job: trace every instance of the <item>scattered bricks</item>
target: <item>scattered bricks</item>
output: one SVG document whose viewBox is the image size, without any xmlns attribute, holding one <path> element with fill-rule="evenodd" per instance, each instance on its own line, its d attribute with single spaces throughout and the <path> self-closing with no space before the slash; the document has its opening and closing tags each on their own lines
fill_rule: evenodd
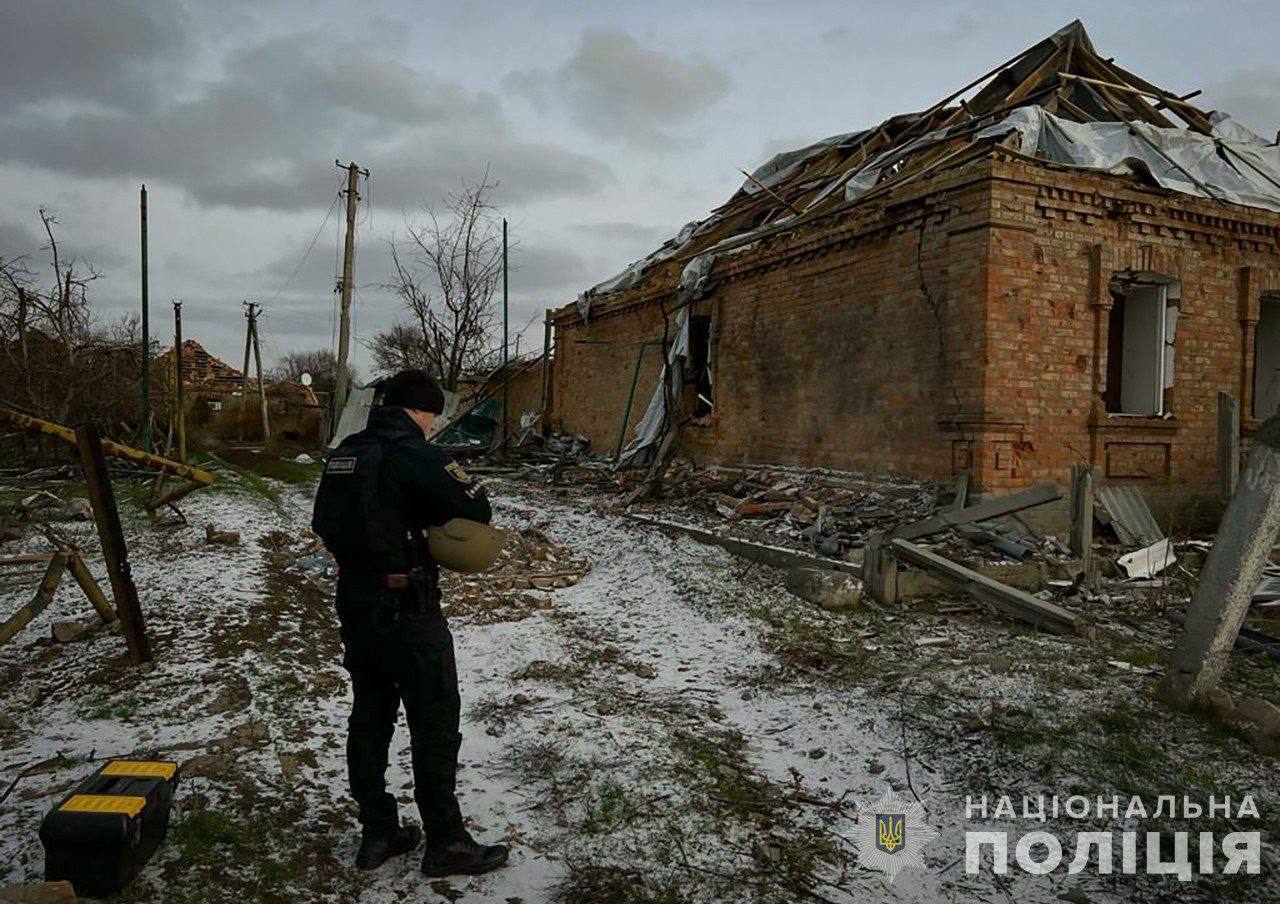
<svg viewBox="0 0 1280 904">
<path fill-rule="evenodd" d="M 785 586 L 793 594 L 830 612 L 845 612 L 855 610 L 863 594 L 861 584 L 856 578 L 840 572 L 804 567 L 798 567 L 787 571 Z"/>
</svg>

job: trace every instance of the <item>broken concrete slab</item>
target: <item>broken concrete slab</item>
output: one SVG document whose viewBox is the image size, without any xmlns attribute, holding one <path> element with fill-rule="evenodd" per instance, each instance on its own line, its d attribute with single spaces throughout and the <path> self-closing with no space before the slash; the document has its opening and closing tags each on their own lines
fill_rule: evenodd
<svg viewBox="0 0 1280 904">
<path fill-rule="evenodd" d="M 912 565 L 929 570 L 944 579 L 955 588 L 1016 618 L 1057 634 L 1082 633 L 1083 625 L 1079 616 L 1061 607 L 994 580 L 900 538 L 890 541 L 889 550 L 893 557 Z"/>
<path fill-rule="evenodd" d="M 80 621 L 59 621 L 52 624 L 51 629 L 53 640 L 58 643 L 72 643 L 83 638 L 87 632 L 87 627 Z"/>
<path fill-rule="evenodd" d="M 1033 593 L 1043 589 L 1046 580 L 1044 570 L 1040 563 L 1032 562 L 1013 563 L 979 566 L 972 569 L 975 573 L 1023 591 Z M 897 579 L 897 595 L 899 599 L 916 599 L 953 591 L 954 584 L 930 572 L 898 570 Z"/>
<path fill-rule="evenodd" d="M 788 571 L 785 583 L 786 588 L 793 594 L 827 611 L 843 612 L 855 610 L 862 596 L 862 583 L 850 575 L 839 572 L 808 567 L 798 567 Z"/>
<path fill-rule="evenodd" d="M 1241 634 L 1241 627 L 1280 530 L 1280 417 L 1272 417 L 1257 430 L 1246 468 L 1225 512 L 1188 610 L 1184 629 L 1161 690 L 1163 698 L 1177 706 L 1186 707 L 1220 683 L 1231 652 Z"/>
<path fill-rule="evenodd" d="M 687 535 L 700 542 L 718 546 L 735 555 L 764 564 L 782 568 L 810 567 L 839 571 L 860 577 L 862 569 L 856 564 L 776 546 L 757 543 L 723 535 L 698 527 L 636 514 L 627 514 L 628 518 L 639 523 L 659 528 L 669 533 L 673 532 Z"/>
<path fill-rule="evenodd" d="M 1061 492 L 1051 483 L 1014 493 L 997 497 L 957 511 L 943 512 L 922 521 L 900 527 L 892 533 L 892 537 L 907 540 L 919 539 L 942 531 L 953 526 L 984 521 L 1061 499 Z"/>
</svg>

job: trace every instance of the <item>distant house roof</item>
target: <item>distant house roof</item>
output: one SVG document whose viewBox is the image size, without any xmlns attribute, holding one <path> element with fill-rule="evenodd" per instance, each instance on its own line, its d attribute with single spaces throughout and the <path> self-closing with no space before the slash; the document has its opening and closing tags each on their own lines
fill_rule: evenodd
<svg viewBox="0 0 1280 904">
<path fill-rule="evenodd" d="M 190 386 L 199 387 L 205 384 L 225 382 L 240 382 L 243 378 L 242 373 L 214 356 L 195 340 L 189 339 L 182 343 L 184 384 Z M 163 362 L 171 362 L 175 351 L 170 347 L 162 357 Z"/>
</svg>

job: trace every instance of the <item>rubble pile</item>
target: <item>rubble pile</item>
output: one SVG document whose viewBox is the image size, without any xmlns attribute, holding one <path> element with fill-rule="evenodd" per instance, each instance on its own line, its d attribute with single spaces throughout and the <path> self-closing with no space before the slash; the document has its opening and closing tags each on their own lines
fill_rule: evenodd
<svg viewBox="0 0 1280 904">
<path fill-rule="evenodd" d="M 538 610 L 552 608 L 551 591 L 575 585 L 590 567 L 590 563 L 576 558 L 566 549 L 551 542 L 539 528 L 526 528 L 507 532 L 507 541 L 497 560 L 488 571 L 478 574 L 442 573 L 441 580 L 445 603 L 445 614 L 452 618 L 478 624 L 520 620 Z"/>
</svg>

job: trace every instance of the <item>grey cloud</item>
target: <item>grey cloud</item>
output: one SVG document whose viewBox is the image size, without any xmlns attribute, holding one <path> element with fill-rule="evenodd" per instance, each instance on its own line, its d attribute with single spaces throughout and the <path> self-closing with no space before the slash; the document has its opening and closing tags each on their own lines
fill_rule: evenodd
<svg viewBox="0 0 1280 904">
<path fill-rule="evenodd" d="M 0 260 L 9 260 L 23 256 L 34 256 L 44 243 L 43 239 L 37 235 L 34 231 L 23 224 L 7 220 L 0 220 Z"/>
<path fill-rule="evenodd" d="M 1215 108 L 1231 114 L 1235 119 L 1269 140 L 1274 140 L 1280 125 L 1280 67 L 1268 66 L 1238 71 L 1227 78 L 1206 88 L 1204 96 L 1193 101 L 1204 109 Z"/>
<path fill-rule="evenodd" d="M 31 0 L 0 0 L 0 21 L 7 37 L 0 58 L 0 109 L 12 110 L 26 104 L 53 99 L 100 104 L 116 108 L 149 103 L 162 91 L 172 89 L 172 78 L 189 49 L 187 16 L 179 4 L 123 0 L 107 3 L 60 0 L 36 3 Z"/>
<path fill-rule="evenodd" d="M 511 268 L 511 285 L 524 293 L 550 292 L 557 296 L 581 284 L 589 272 L 586 261 L 575 252 L 561 246 L 518 246 L 512 255 Z"/>
<path fill-rule="evenodd" d="M 404 191 L 420 197 L 436 196 L 462 178 L 476 178 L 487 164 L 512 199 L 592 193 L 612 177 L 603 163 L 549 144 L 522 142 L 514 137 L 496 96 L 416 71 L 399 62 L 380 56 L 358 40 L 336 45 L 326 34 L 309 33 L 277 38 L 234 52 L 226 62 L 224 78 L 210 83 L 202 94 L 167 107 L 149 110 L 80 112 L 66 117 L 24 117 L 0 133 L 0 158 L 79 176 L 126 176 L 177 183 L 200 204 L 287 210 L 315 207 L 337 187 L 333 156 L 350 152 L 378 174 L 379 182 L 399 198 Z"/>
<path fill-rule="evenodd" d="M 657 148 L 671 147 L 688 134 L 693 119 L 725 96 L 733 82 L 727 72 L 706 59 L 680 58 L 661 51 L 644 48 L 625 32 L 606 30 L 585 31 L 575 55 L 555 70 L 520 70 L 510 73 L 503 82 L 509 89 L 523 94 L 545 109 L 558 105 L 564 106 L 583 127 L 599 137 Z"/>
<path fill-rule="evenodd" d="M 647 243 L 659 243 L 668 237 L 671 231 L 669 227 L 657 227 L 628 222 L 598 222 L 592 223 L 577 224 L 571 227 L 575 232 L 612 242 L 649 244 Z"/>
</svg>

